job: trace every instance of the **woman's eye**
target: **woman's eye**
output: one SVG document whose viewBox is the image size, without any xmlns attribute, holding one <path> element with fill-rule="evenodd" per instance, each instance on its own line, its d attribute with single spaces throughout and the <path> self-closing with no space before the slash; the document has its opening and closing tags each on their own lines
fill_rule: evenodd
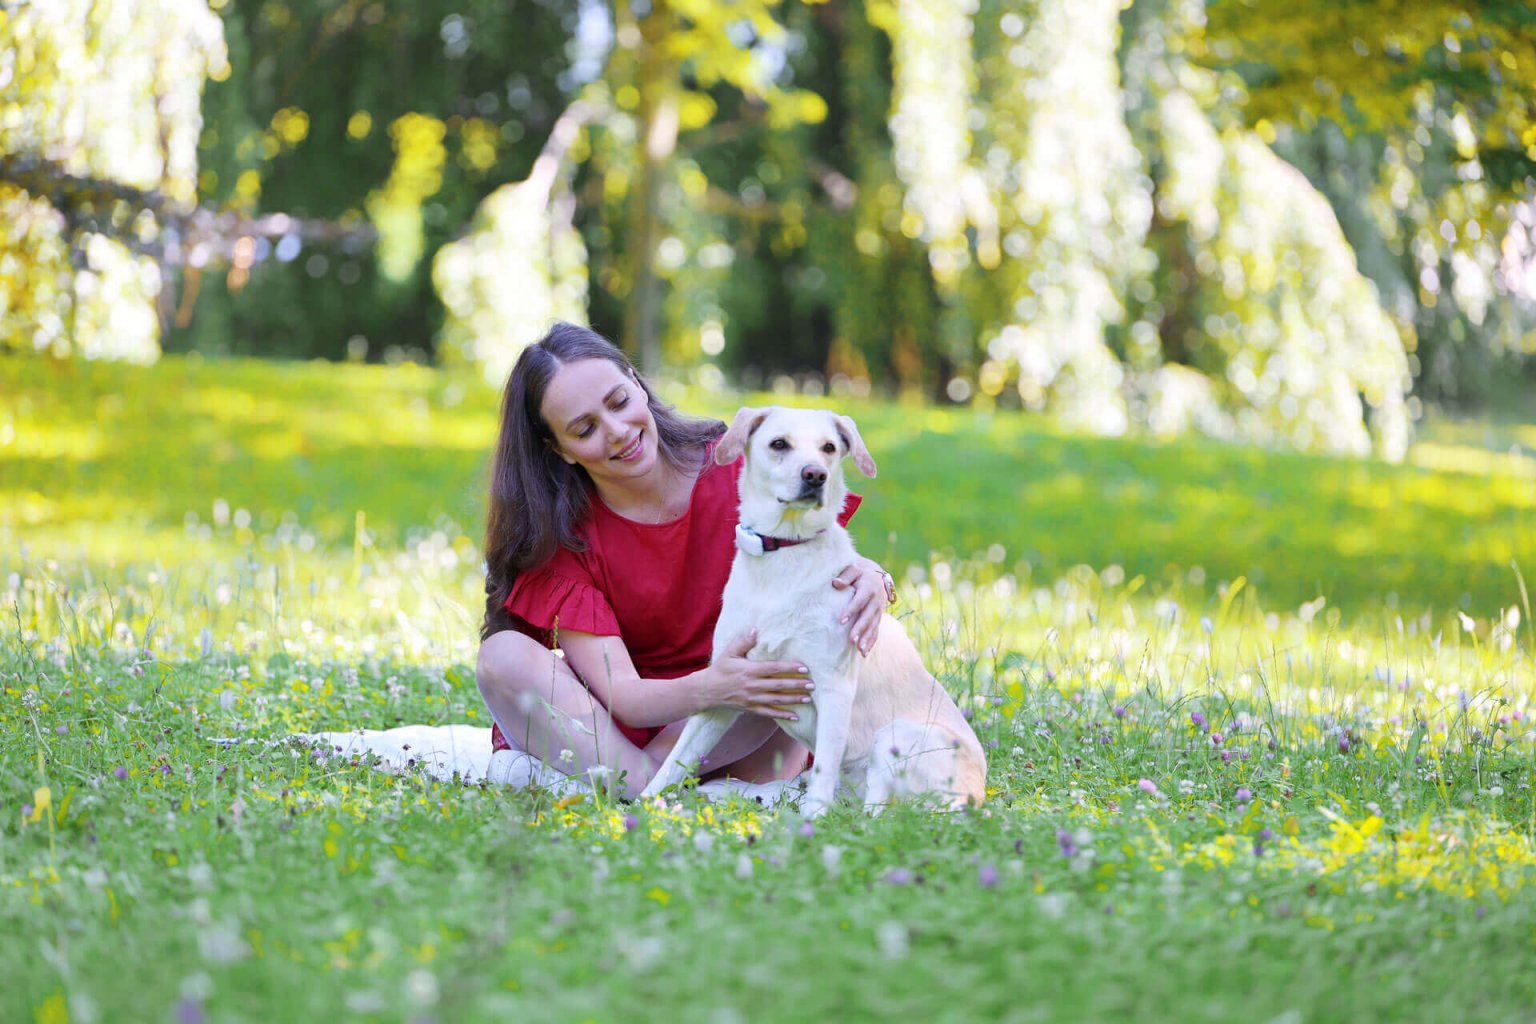
<svg viewBox="0 0 1536 1024">
<path fill-rule="evenodd" d="M 577 438 L 585 438 L 591 435 L 595 427 L 594 425 L 589 423 L 577 432 Z"/>
<path fill-rule="evenodd" d="M 786 450 L 790 447 L 787 441 L 782 438 L 776 438 L 769 442 L 770 449 L 777 451 L 782 451 Z"/>
<path fill-rule="evenodd" d="M 624 408 L 629 402 L 629 396 L 625 394 L 611 406 L 616 410 Z"/>
<path fill-rule="evenodd" d="M 836 453 L 836 446 L 829 442 L 823 445 L 822 449 L 823 453 L 832 454 Z"/>
</svg>

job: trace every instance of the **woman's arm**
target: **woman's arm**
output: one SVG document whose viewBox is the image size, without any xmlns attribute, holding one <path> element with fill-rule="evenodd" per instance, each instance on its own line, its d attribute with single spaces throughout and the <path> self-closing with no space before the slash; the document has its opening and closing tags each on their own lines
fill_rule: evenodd
<svg viewBox="0 0 1536 1024">
<path fill-rule="evenodd" d="M 568 664 L 615 717 L 628 725 L 641 727 L 666 725 L 713 707 L 727 706 L 772 718 L 796 720 L 795 706 L 809 701 L 813 685 L 805 665 L 793 661 L 750 661 L 746 656 L 757 639 L 749 633 L 731 644 L 709 667 L 676 679 L 649 679 L 641 678 L 621 638 L 561 630 L 560 643 Z"/>
</svg>

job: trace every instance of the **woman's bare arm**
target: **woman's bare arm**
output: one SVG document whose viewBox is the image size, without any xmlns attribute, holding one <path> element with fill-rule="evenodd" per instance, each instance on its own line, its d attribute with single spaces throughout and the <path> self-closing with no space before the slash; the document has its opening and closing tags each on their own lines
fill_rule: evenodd
<svg viewBox="0 0 1536 1024">
<path fill-rule="evenodd" d="M 797 717 L 793 708 L 808 701 L 813 685 L 803 664 L 789 661 L 752 661 L 745 656 L 757 639 L 751 633 L 738 639 L 709 667 L 676 679 L 642 679 L 621 637 L 561 631 L 560 644 L 569 666 L 616 718 L 629 725 L 640 727 L 665 725 L 713 707 L 727 706 L 765 716 L 792 720 Z"/>
</svg>

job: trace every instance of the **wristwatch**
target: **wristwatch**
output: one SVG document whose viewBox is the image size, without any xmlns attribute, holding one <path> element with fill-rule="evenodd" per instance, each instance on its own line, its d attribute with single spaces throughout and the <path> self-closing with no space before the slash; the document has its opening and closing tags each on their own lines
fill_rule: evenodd
<svg viewBox="0 0 1536 1024">
<path fill-rule="evenodd" d="M 883 580 L 887 602 L 888 606 L 896 603 L 897 597 L 897 593 L 894 579 L 890 573 L 882 568 L 879 572 Z"/>
</svg>

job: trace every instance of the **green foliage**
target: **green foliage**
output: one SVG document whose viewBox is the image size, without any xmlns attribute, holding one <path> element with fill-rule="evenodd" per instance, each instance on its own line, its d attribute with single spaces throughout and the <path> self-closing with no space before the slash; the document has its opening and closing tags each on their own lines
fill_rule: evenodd
<svg viewBox="0 0 1536 1024">
<path fill-rule="evenodd" d="M 1530 14 L 1520 3 L 1490 4 L 1473 19 L 1446 3 L 1277 4 L 1259 0 L 797 2 L 585 4 L 569 0 L 431 0 L 417 4 L 259 0 L 90 6 L 112 31 L 91 31 L 72 3 L 5 14 L 15 71 L 0 86 L 6 147 L 0 182 L 11 238 L 0 268 L 6 346 L 153 358 L 159 332 L 168 350 L 475 364 L 494 380 L 550 318 L 587 319 L 626 344 L 645 366 L 760 382 L 789 375 L 812 392 L 894 392 L 990 408 L 1032 408 L 1101 434 L 1198 432 L 1300 449 L 1400 457 L 1423 402 L 1480 402 L 1531 364 L 1536 214 L 1525 200 L 1533 151 Z"/>
<path fill-rule="evenodd" d="M 1186 42 L 1198 61 L 1239 75 L 1244 95 L 1235 110 L 1322 189 L 1336 209 L 1364 270 L 1383 291 L 1386 307 L 1405 327 L 1422 398 L 1439 403 L 1474 405 L 1490 397 L 1497 377 L 1536 352 L 1536 293 L 1520 280 L 1532 258 L 1525 215 L 1536 163 L 1536 15 L 1524 2 L 1481 4 L 1473 12 L 1458 4 L 1378 2 L 1338 5 L 1244 0 L 1210 3 L 1208 22 Z M 1267 27 L 1253 32 L 1257 18 Z"/>
<path fill-rule="evenodd" d="M 168 349 L 292 356 L 429 359 L 444 315 L 431 281 L 432 258 L 470 221 L 480 201 L 504 183 L 527 173 L 563 103 L 556 79 L 567 64 L 563 48 L 577 11 L 575 3 L 536 0 L 394 4 L 234 0 L 222 10 L 235 70 L 206 97 L 209 122 L 202 139 L 202 194 L 214 203 L 343 225 L 369 223 L 378 227 L 378 247 L 361 250 L 355 240 L 307 242 L 292 251 L 262 246 L 248 276 L 204 275 L 188 319 L 168 340 Z"/>
<path fill-rule="evenodd" d="M 135 243 L 153 241 L 164 227 L 150 210 L 102 196 L 98 183 L 122 184 L 174 207 L 191 207 L 196 191 L 196 141 L 201 122 L 199 102 L 205 77 L 229 74 L 219 22 L 203 0 L 61 0 L 0 8 L 0 154 L 6 155 L 7 172 L 0 184 L 0 351 L 42 352 L 61 357 L 153 359 L 158 352 L 161 328 L 154 305 L 163 285 L 160 266 L 132 250 Z M 46 166 L 46 188 L 19 173 L 24 164 Z"/>
</svg>

